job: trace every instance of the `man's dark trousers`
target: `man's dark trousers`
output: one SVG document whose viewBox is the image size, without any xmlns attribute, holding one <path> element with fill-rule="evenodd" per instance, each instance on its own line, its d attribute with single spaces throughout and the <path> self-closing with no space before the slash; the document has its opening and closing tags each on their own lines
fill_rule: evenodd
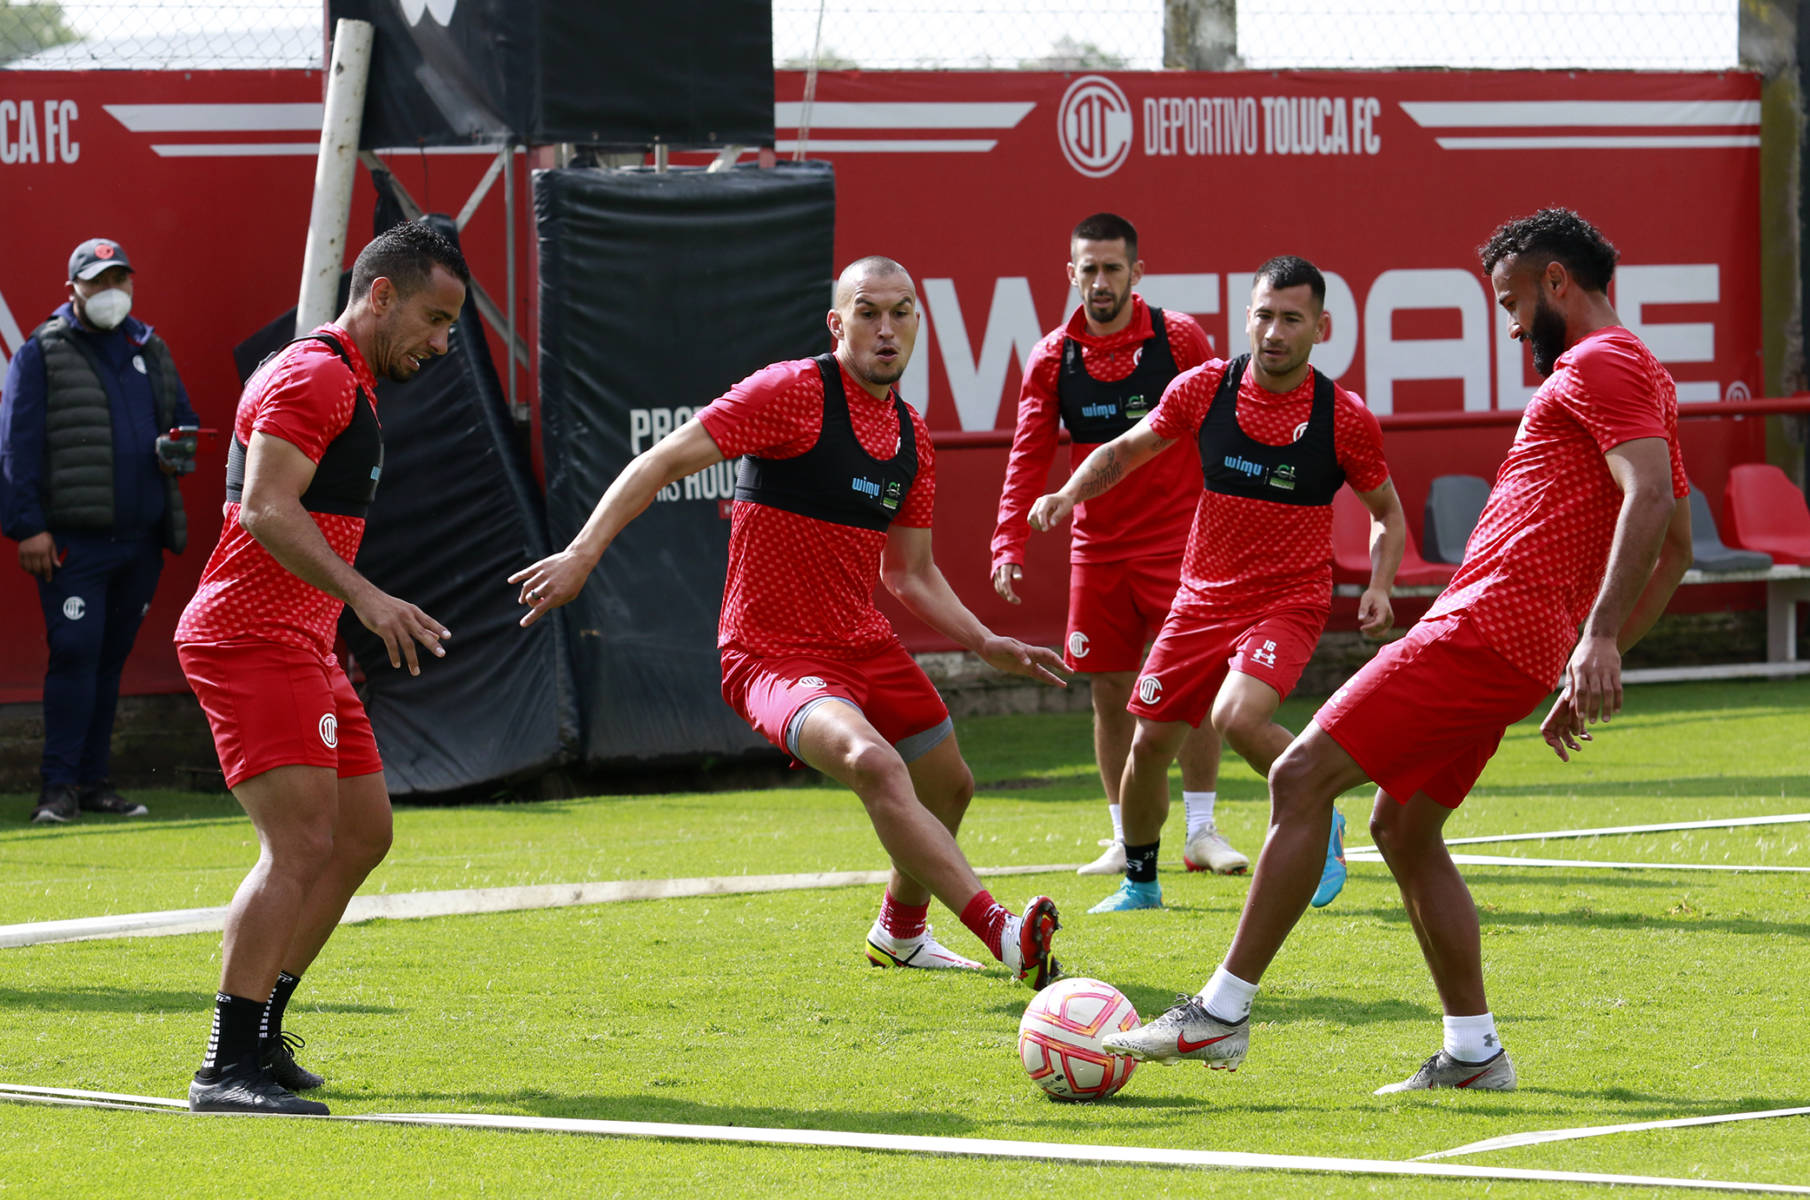
<svg viewBox="0 0 1810 1200">
<path fill-rule="evenodd" d="M 163 564 L 163 547 L 155 527 L 133 540 L 74 535 L 55 538 L 60 562 L 49 582 L 37 580 L 49 645 L 49 661 L 43 691 L 45 735 L 42 768 L 42 784 L 88 785 L 109 775 L 110 743 L 123 668 L 156 588 Z"/>
</svg>

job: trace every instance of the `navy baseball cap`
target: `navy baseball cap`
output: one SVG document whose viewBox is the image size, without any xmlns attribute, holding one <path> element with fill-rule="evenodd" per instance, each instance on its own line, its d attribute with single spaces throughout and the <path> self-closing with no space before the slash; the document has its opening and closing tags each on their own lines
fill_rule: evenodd
<svg viewBox="0 0 1810 1200">
<path fill-rule="evenodd" d="M 68 268 L 70 280 L 91 280 L 112 267 L 123 267 L 129 271 L 134 271 L 124 250 L 117 242 L 106 238 L 93 238 L 81 243 L 71 255 Z"/>
</svg>

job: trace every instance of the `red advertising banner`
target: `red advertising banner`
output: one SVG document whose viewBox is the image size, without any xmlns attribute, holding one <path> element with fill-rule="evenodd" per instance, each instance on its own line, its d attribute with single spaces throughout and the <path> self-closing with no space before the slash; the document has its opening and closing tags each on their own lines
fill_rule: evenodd
<svg viewBox="0 0 1810 1200">
<path fill-rule="evenodd" d="M 1536 385 L 1522 349 L 1507 341 L 1474 253 L 1499 222 L 1546 205 L 1569 205 L 1599 224 L 1623 252 L 1612 299 L 1672 371 L 1685 401 L 1759 394 L 1759 81 L 1749 74 L 824 72 L 807 116 L 801 73 L 778 73 L 778 152 L 833 160 L 838 178 L 837 259 L 888 253 L 915 273 L 928 320 L 902 388 L 940 434 L 938 560 L 958 592 L 995 627 L 1053 643 L 1061 634 L 1066 539 L 1033 538 L 1022 608 L 1008 608 L 987 586 L 987 548 L 1024 356 L 1073 306 L 1063 273 L 1068 229 L 1091 211 L 1116 210 L 1140 227 L 1149 302 L 1197 315 L 1220 351 L 1239 351 L 1250 271 L 1273 253 L 1302 254 L 1327 273 L 1332 334 L 1314 361 L 1386 414 L 1515 410 Z M 0 266 L 0 358 L 62 301 L 68 251 L 90 235 L 119 238 L 138 267 L 136 311 L 167 339 L 205 424 L 228 428 L 238 390 L 230 348 L 295 302 L 320 118 L 319 72 L 94 72 L 0 72 L 0 227 L 10 231 Z M 192 548 L 169 565 L 127 671 L 130 693 L 183 688 L 167 639 L 219 526 L 220 464 L 208 463 L 186 484 Z M 1389 455 L 1414 527 L 1431 476 L 1452 471 L 1492 476 L 1511 432 L 1508 427 L 1389 434 Z M 0 607 L 15 635 L 0 669 L 0 702 L 37 699 L 44 662 L 35 588 L 4 547 Z M 458 213 L 490 162 L 476 153 L 390 155 L 396 175 L 425 207 Z M 1763 457 L 1761 421 L 1688 422 L 1685 455 L 1696 482 L 1718 495 L 1728 464 Z M 465 228 L 465 247 L 478 278 L 503 303 L 503 207 L 494 189 Z M 369 227 L 371 184 L 360 178 L 348 241 L 356 249 Z M 532 263 L 522 255 L 517 314 L 532 331 Z M 899 619 L 914 649 L 935 645 L 925 630 Z M 531 222 L 525 182 L 518 172 L 518 219 Z"/>
<path fill-rule="evenodd" d="M 320 131 L 322 86 L 319 71 L 65 72 L 0 72 L 0 228 L 9 231 L 0 263 L 0 367 L 65 298 L 68 253 L 86 237 L 109 236 L 123 243 L 136 267 L 134 313 L 166 339 L 204 426 L 230 430 L 239 390 L 231 348 L 296 303 Z M 127 669 L 125 691 L 142 694 L 186 690 L 169 638 L 218 533 L 223 489 L 224 444 L 204 447 L 199 470 L 181 484 L 190 521 L 190 547 L 167 565 Z M 0 663 L 0 703 L 40 697 L 46 651 L 35 583 L 16 565 L 13 543 L 0 543 L 0 611 L 13 635 Z M 391 167 L 413 196 L 431 210 L 458 213 L 494 155 L 433 152 L 397 156 Z M 465 245 L 475 271 L 503 303 L 503 223 L 500 185 L 483 202 L 466 228 Z M 368 175 L 359 173 L 347 240 L 352 254 L 370 237 L 374 195 Z M 502 370 L 501 342 L 493 340 L 494 357 Z"/>
<path fill-rule="evenodd" d="M 807 114 L 801 73 L 779 74 L 778 151 L 834 160 L 838 179 L 838 261 L 883 252 L 914 272 L 928 319 L 902 390 L 946 436 L 939 481 L 938 562 L 988 621 L 1051 642 L 1059 635 L 1064 590 L 1060 546 L 1031 544 L 1026 609 L 1009 609 L 985 588 L 986 549 L 1005 451 L 972 434 L 1011 428 L 1022 362 L 1041 335 L 1064 320 L 1075 304 L 1064 277 L 1068 230 L 1089 212 L 1115 210 L 1139 227 L 1148 302 L 1195 315 L 1227 356 L 1247 348 L 1243 324 L 1251 270 L 1275 253 L 1301 254 L 1327 274 L 1331 335 L 1313 361 L 1385 414 L 1518 410 L 1538 383 L 1523 347 L 1508 340 L 1475 252 L 1500 222 L 1545 206 L 1569 206 L 1599 225 L 1622 252 L 1612 296 L 1620 315 L 1671 369 L 1682 401 L 1736 399 L 1760 394 L 1759 207 L 1759 83 L 1752 74 L 1396 73 L 830 73 L 821 74 Z M 1389 458 L 1415 528 L 1431 476 L 1455 471 L 1492 477 L 1513 430 L 1508 428 L 1393 434 Z M 1763 457 L 1762 421 L 1687 423 L 1687 460 L 1698 483 L 1718 495 L 1727 464 Z"/>
</svg>

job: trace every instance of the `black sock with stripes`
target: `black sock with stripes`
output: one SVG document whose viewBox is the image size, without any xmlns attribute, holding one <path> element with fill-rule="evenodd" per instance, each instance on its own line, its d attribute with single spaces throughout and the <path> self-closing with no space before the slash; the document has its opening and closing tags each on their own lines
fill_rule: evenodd
<svg viewBox="0 0 1810 1200">
<path fill-rule="evenodd" d="M 259 1037 L 267 1002 L 221 993 L 216 993 L 213 1023 L 202 1068 L 196 1076 L 204 1082 L 211 1082 L 224 1072 L 256 1071 L 258 1067 Z"/>
<path fill-rule="evenodd" d="M 1126 844 L 1126 877 L 1130 882 L 1141 883 L 1155 883 L 1157 876 L 1158 853 L 1161 840 L 1139 845 Z"/>
<path fill-rule="evenodd" d="M 285 971 L 280 971 L 267 1003 L 267 1012 L 260 1040 L 269 1041 L 277 1038 L 281 1035 L 282 1022 L 287 1005 L 301 979 Z"/>
</svg>

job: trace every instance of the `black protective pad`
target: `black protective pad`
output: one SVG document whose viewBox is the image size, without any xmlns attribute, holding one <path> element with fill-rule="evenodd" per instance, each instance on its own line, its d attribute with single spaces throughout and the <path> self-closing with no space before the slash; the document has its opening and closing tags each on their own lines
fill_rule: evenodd
<svg viewBox="0 0 1810 1200">
<path fill-rule="evenodd" d="M 540 258 L 540 377 L 549 533 L 561 545 L 580 528 L 603 491 L 633 456 L 745 376 L 769 363 L 812 356 L 830 348 L 825 322 L 833 276 L 834 183 L 827 165 L 803 164 L 725 172 L 619 173 L 582 169 L 536 172 L 534 182 Z M 721 700 L 716 631 L 727 559 L 734 462 L 724 462 L 672 487 L 616 539 L 579 598 L 571 606 L 575 664 L 581 688 L 586 758 L 594 762 L 744 753 L 764 745 Z"/>
<path fill-rule="evenodd" d="M 366 149 L 508 140 L 521 144 L 578 143 L 630 149 L 661 142 L 678 147 L 773 144 L 774 130 L 771 6 L 768 0 L 666 0 L 657 4 L 570 3 L 563 0 L 461 0 L 455 6 L 438 0 L 329 0 L 329 17 L 370 21 L 376 29 L 361 144 Z"/>
<path fill-rule="evenodd" d="M 396 796 L 462 791 L 542 772 L 578 756 L 578 713 L 562 612 L 524 631 L 509 574 L 548 552 L 541 499 L 516 438 L 476 310 L 469 298 L 445 357 L 431 362 L 407 385 L 379 381 L 378 408 L 386 442 L 383 477 L 368 518 L 357 566 L 378 588 L 416 604 L 454 632 L 442 660 L 422 652 L 419 677 L 390 667 L 384 646 L 347 610 L 339 630 L 366 674 L 362 694 L 382 752 L 388 789 Z M 293 310 L 234 350 L 242 377 L 290 337 Z"/>
</svg>

